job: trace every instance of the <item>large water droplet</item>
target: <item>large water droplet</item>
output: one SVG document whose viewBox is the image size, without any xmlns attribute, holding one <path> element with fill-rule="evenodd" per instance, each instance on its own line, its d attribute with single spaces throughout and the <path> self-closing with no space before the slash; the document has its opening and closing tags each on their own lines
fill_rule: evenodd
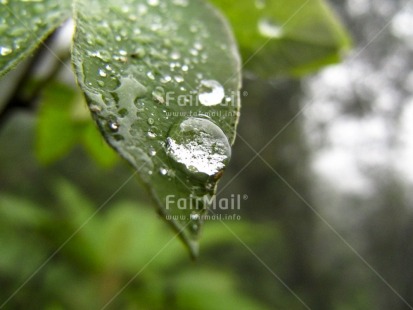
<svg viewBox="0 0 413 310">
<path fill-rule="evenodd" d="M 213 106 L 221 103 L 225 95 L 224 89 L 220 83 L 214 80 L 203 80 L 200 85 L 199 90 L 198 98 L 200 103 L 203 105 L 208 106 Z"/>
<path fill-rule="evenodd" d="M 170 158 L 176 162 L 188 172 L 195 175 L 202 174 L 210 176 L 214 176 L 224 169 L 230 158 L 231 154 L 231 147 L 225 134 L 219 127 L 209 120 L 201 118 L 190 117 L 175 125 L 171 129 L 166 142 L 167 146 L 167 153 Z"/>
<path fill-rule="evenodd" d="M 282 27 L 278 24 L 271 21 L 265 18 L 262 18 L 258 23 L 258 29 L 261 35 L 265 37 L 272 38 L 279 38 L 283 36 L 283 31 Z"/>
</svg>

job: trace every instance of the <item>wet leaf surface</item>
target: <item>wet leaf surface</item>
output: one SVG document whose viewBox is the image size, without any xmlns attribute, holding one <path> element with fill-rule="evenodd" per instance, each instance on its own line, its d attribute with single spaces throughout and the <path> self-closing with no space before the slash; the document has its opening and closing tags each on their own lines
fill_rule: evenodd
<svg viewBox="0 0 413 310">
<path fill-rule="evenodd" d="M 151 192 L 160 213 L 174 228 L 189 247 L 193 257 L 198 253 L 198 239 L 204 213 L 215 193 L 216 184 L 229 161 L 239 113 L 240 59 L 232 35 L 225 21 L 215 9 L 201 0 L 189 1 L 184 0 L 162 1 L 153 0 L 143 1 L 110 1 L 82 0 L 75 3 L 75 15 L 76 31 L 73 52 L 73 60 L 79 83 L 85 94 L 91 111 L 101 131 L 110 145 L 137 170 L 141 179 Z"/>
</svg>

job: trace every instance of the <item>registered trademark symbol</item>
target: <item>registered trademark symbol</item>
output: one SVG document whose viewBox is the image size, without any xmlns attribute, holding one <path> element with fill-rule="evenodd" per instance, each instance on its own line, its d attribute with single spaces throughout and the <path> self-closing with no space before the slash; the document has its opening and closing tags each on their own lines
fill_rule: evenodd
<svg viewBox="0 0 413 310">
<path fill-rule="evenodd" d="M 243 95 L 244 97 L 248 96 L 249 92 L 248 94 L 248 91 L 243 91 Z"/>
<path fill-rule="evenodd" d="M 248 195 L 244 194 L 246 195 L 243 195 L 243 200 L 247 200 L 248 199 Z"/>
</svg>

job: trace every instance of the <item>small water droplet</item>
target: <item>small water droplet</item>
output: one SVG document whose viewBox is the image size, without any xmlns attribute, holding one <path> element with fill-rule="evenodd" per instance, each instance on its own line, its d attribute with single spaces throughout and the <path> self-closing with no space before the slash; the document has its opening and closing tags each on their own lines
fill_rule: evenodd
<svg viewBox="0 0 413 310">
<path fill-rule="evenodd" d="M 125 56 L 114 55 L 113 58 L 115 60 L 120 62 L 125 63 L 128 61 L 128 58 Z"/>
<path fill-rule="evenodd" d="M 208 106 L 213 106 L 221 103 L 225 95 L 224 89 L 220 83 L 214 80 L 203 80 L 200 85 L 199 90 L 198 98 L 200 103 L 203 105 Z"/>
<path fill-rule="evenodd" d="M 154 123 L 154 119 L 152 118 L 148 118 L 147 122 L 148 122 L 149 125 L 153 125 Z"/>
<path fill-rule="evenodd" d="M 194 221 L 195 220 L 199 220 L 200 219 L 200 215 L 199 214 L 194 212 L 194 214 L 193 212 L 190 216 L 190 219 Z"/>
<path fill-rule="evenodd" d="M 179 52 L 175 51 L 171 53 L 171 58 L 174 60 L 179 60 L 181 56 Z"/>
<path fill-rule="evenodd" d="M 160 103 L 163 104 L 165 103 L 165 97 L 164 99 L 165 94 L 164 89 L 161 87 L 156 87 L 154 91 L 152 92 L 152 96 L 155 101 Z"/>
<path fill-rule="evenodd" d="M 199 225 L 197 224 L 192 224 L 191 227 L 192 230 L 196 232 L 199 230 Z"/>
<path fill-rule="evenodd" d="M 172 80 L 171 76 L 167 75 L 165 76 L 163 76 L 160 80 L 160 82 L 164 84 L 168 83 Z"/>
<path fill-rule="evenodd" d="M 157 153 L 155 149 L 154 148 L 150 148 L 148 154 L 152 157 L 156 155 Z"/>
<path fill-rule="evenodd" d="M 0 46 L 0 55 L 5 56 L 6 56 L 12 53 L 13 52 L 12 48 L 6 46 L 2 46 L 1 48 Z"/>
<path fill-rule="evenodd" d="M 103 69 L 99 69 L 98 74 L 99 72 L 99 76 L 104 77 L 108 76 L 107 75 L 107 74 Z"/>
<path fill-rule="evenodd" d="M 103 51 L 98 51 L 92 52 L 89 54 L 90 56 L 98 58 L 105 62 L 109 62 L 111 60 L 111 56 L 109 52 L 105 51 L 101 50 Z"/>
<path fill-rule="evenodd" d="M 90 110 L 95 113 L 101 112 L 101 107 L 97 105 L 93 104 L 92 103 L 89 107 Z"/>
<path fill-rule="evenodd" d="M 97 83 L 100 87 L 104 87 L 105 85 L 105 83 L 103 81 L 99 80 L 98 79 Z"/>
<path fill-rule="evenodd" d="M 162 167 L 161 169 L 160 167 L 160 174 L 163 175 L 167 175 L 168 174 L 168 170 L 166 168 Z"/>
<path fill-rule="evenodd" d="M 202 51 L 203 47 L 201 43 L 199 42 L 195 42 L 194 44 L 194 48 L 200 51 L 201 49 Z"/>
<path fill-rule="evenodd" d="M 191 55 L 196 56 L 198 56 L 199 52 L 197 49 L 193 48 L 191 49 L 189 50 L 191 51 L 189 51 Z"/>
<path fill-rule="evenodd" d="M 174 80 L 178 83 L 180 83 L 184 82 L 184 78 L 181 76 L 174 76 Z"/>
<path fill-rule="evenodd" d="M 170 158 L 184 168 L 186 172 L 197 176 L 201 175 L 214 176 L 224 169 L 230 158 L 231 154 L 231 148 L 227 138 L 223 131 L 211 121 L 206 119 L 190 117 L 173 126 L 170 131 L 166 142 L 167 148 L 167 153 Z"/>
<path fill-rule="evenodd" d="M 138 12 L 141 16 L 146 14 L 148 10 L 148 8 L 143 4 L 139 4 L 137 8 L 138 8 Z"/>
<path fill-rule="evenodd" d="M 154 74 L 150 71 L 148 72 L 147 73 L 148 78 L 152 79 L 150 80 L 155 80 L 155 78 Z"/>
<path fill-rule="evenodd" d="M 183 65 L 182 67 L 182 71 L 187 72 L 189 69 L 188 65 Z"/>
<path fill-rule="evenodd" d="M 117 132 L 119 129 L 120 125 L 116 122 L 111 121 L 109 124 L 109 127 L 112 132 Z"/>
<path fill-rule="evenodd" d="M 258 23 L 258 29 L 261 35 L 265 37 L 272 38 L 281 38 L 283 35 L 283 30 L 281 26 L 280 25 L 269 20 L 264 18 L 265 19 L 261 19 Z"/>
<path fill-rule="evenodd" d="M 148 131 L 147 134 L 148 137 L 152 139 L 156 138 L 157 136 L 154 132 L 150 131 Z"/>
<path fill-rule="evenodd" d="M 145 49 L 141 47 L 139 48 L 137 48 L 131 55 L 132 58 L 139 59 L 143 58 L 146 54 Z"/>
<path fill-rule="evenodd" d="M 134 21 L 138 20 L 137 19 L 137 16 L 133 14 L 131 14 L 128 16 L 129 20 Z"/>
</svg>

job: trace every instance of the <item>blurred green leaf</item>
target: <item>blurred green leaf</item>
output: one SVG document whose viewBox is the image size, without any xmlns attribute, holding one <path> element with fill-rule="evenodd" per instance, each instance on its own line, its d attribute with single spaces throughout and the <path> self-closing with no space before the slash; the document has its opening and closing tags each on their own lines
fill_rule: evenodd
<svg viewBox="0 0 413 310">
<path fill-rule="evenodd" d="M 6 281 L 14 281 L 20 285 L 24 281 L 32 274 L 33 270 L 39 266 L 48 254 L 40 232 L 44 226 L 48 224 L 52 218 L 46 211 L 34 203 L 23 198 L 17 197 L 1 192 L 0 197 L 0 278 L 3 287 L 0 291 L 0 305 L 3 301 L 4 296 L 11 295 L 17 286 L 8 286 Z"/>
<path fill-rule="evenodd" d="M 54 194 L 56 198 L 52 205 L 42 209 L 33 202 L 7 195 L 0 196 L 0 242 L 2 253 L 0 260 L 1 281 L 9 278 L 12 284 L 6 285 L 6 289 L 0 291 L 0 296 L 3 300 L 13 293 L 9 290 L 24 281 L 53 253 L 59 248 L 59 252 L 36 275 L 40 282 L 30 281 L 26 284 L 25 289 L 9 302 L 8 306 L 25 305 L 31 302 L 34 294 L 38 307 L 48 309 L 93 309 L 100 308 L 112 299 L 109 309 L 152 309 L 157 308 L 180 309 L 263 309 L 260 305 L 248 297 L 239 293 L 236 278 L 227 271 L 207 268 L 201 264 L 188 266 L 185 261 L 185 253 L 179 250 L 180 245 L 176 237 L 171 236 L 166 227 L 154 217 L 151 209 L 138 203 L 126 201 L 108 204 L 104 209 L 98 208 L 91 203 L 86 195 L 69 182 L 62 180 L 55 182 Z M 235 240 L 216 235 L 218 241 L 208 240 L 214 236 L 210 234 L 204 247 L 209 248 L 215 245 L 229 243 Z M 236 234 L 249 229 L 249 223 L 226 223 Z M 210 223 L 208 231 L 228 230 L 220 223 Z M 135 278 L 124 290 L 123 287 L 131 278 Z M 45 231 L 43 223 L 48 223 L 49 229 Z M 255 229 L 252 235 L 259 231 Z"/>
<path fill-rule="evenodd" d="M 350 48 L 350 40 L 349 36 L 325 1 L 321 0 L 257 0 L 253 1 L 223 0 L 211 0 L 227 15 L 234 29 L 242 53 L 245 69 L 263 77 L 270 77 L 287 74 L 300 75 L 308 73 L 328 64 L 338 62 L 343 52 Z"/>
<path fill-rule="evenodd" d="M 73 125 L 72 115 L 71 115 L 73 103 L 76 97 L 75 92 L 71 89 L 65 86 L 57 84 L 47 88 L 43 95 L 38 117 L 36 148 L 36 155 L 40 162 L 47 164 L 55 161 L 64 155 L 76 144 L 77 136 L 77 130 Z"/>
<path fill-rule="evenodd" d="M 84 127 L 81 137 L 83 146 L 84 146 L 88 153 L 100 166 L 105 167 L 111 167 L 118 162 L 118 156 L 115 151 L 108 146 L 102 137 L 99 131 L 94 123 L 90 121 L 87 126 Z"/>
<path fill-rule="evenodd" d="M 117 154 L 105 143 L 91 118 L 83 98 L 74 89 L 63 84 L 53 83 L 45 88 L 40 106 L 37 128 L 36 147 L 36 156 L 41 163 L 48 164 L 52 163 L 66 155 L 75 145 L 82 143 L 88 152 L 98 164 L 104 167 L 112 167 L 117 161 Z"/>
<path fill-rule="evenodd" d="M 16 198 L 12 196 L 7 195 L 3 193 L 0 197 L 0 226 L 5 225 L 13 226 L 16 228 L 20 227 L 29 228 L 38 228 L 48 221 L 50 220 L 49 215 L 46 211 L 36 206 L 36 205 L 25 199 L 20 198 Z"/>
<path fill-rule="evenodd" d="M 247 309 L 251 310 L 266 309 L 266 308 L 246 297 L 236 290 L 235 279 L 227 274 L 222 273 L 214 270 L 202 269 L 204 270 L 191 270 L 181 273 L 177 278 L 173 286 L 176 291 L 176 305 L 175 309 L 185 310 L 196 309 L 202 310 L 215 309 L 213 310 L 240 309 Z"/>
<path fill-rule="evenodd" d="M 70 16 L 71 10 L 71 1 L 67 0 L 56 1 L 54 0 L 30 1 L 6 0 L 0 2 L 0 14 L 1 18 L 0 31 L 0 76 L 2 76 L 30 54 L 44 39 L 66 19 Z"/>
<path fill-rule="evenodd" d="M 109 144 L 115 149 L 138 170 L 142 180 L 150 189 L 162 215 L 166 218 L 170 215 L 182 215 L 181 219 L 173 218 L 167 219 L 190 249 L 192 255 L 196 257 L 198 235 L 201 222 L 190 217 L 191 213 L 202 214 L 205 210 L 205 204 L 200 198 L 213 195 L 216 183 L 230 157 L 230 144 L 234 139 L 239 107 L 240 65 L 238 53 L 231 33 L 225 21 L 217 11 L 201 0 L 185 1 L 114 1 L 78 0 L 75 7 L 76 32 L 74 41 L 73 60 L 79 83 L 85 94 L 94 117 Z M 191 195 L 198 199 L 199 208 L 177 208 L 178 199 L 184 198 L 189 206 L 195 204 Z M 166 198 L 174 194 L 174 200 L 167 205 Z"/>
</svg>

